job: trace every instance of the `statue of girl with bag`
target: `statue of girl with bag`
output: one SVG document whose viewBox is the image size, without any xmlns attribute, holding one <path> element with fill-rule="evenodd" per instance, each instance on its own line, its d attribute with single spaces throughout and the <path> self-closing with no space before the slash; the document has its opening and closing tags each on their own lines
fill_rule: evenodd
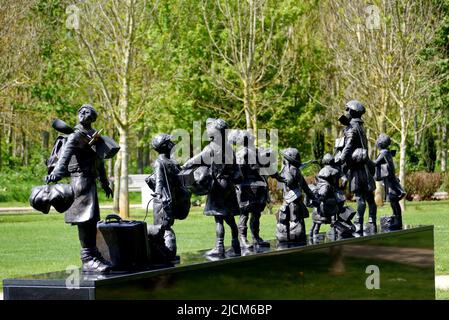
<svg viewBox="0 0 449 320">
<path fill-rule="evenodd" d="M 226 256 L 237 256 L 241 255 L 241 250 L 238 235 L 238 228 L 234 216 L 240 214 L 239 206 L 236 193 L 235 184 L 241 180 L 241 174 L 235 160 L 235 155 L 231 145 L 229 144 L 226 132 L 228 125 L 224 120 L 209 118 L 206 122 L 206 132 L 210 142 L 200 153 L 187 161 L 183 167 L 183 171 L 196 167 L 203 168 L 207 168 L 210 176 L 211 176 L 204 213 L 205 215 L 214 217 L 216 224 L 216 244 L 214 248 L 206 253 L 206 256 L 212 258 L 223 258 Z M 231 247 L 226 253 L 224 246 L 224 234 L 225 236 L 224 222 L 226 222 L 231 229 L 232 238 Z"/>
<path fill-rule="evenodd" d="M 383 133 L 379 135 L 375 145 L 381 150 L 375 162 L 376 166 L 376 172 L 375 177 L 377 181 L 382 181 L 385 189 L 385 196 L 386 200 L 390 201 L 390 204 L 393 211 L 393 216 L 387 218 L 388 221 L 381 221 L 382 226 L 389 230 L 402 230 L 402 212 L 399 201 L 403 199 L 406 194 L 398 179 L 395 174 L 395 168 L 393 158 L 395 154 L 395 150 L 389 150 L 389 146 L 391 145 L 391 140 L 389 136 Z"/>
</svg>

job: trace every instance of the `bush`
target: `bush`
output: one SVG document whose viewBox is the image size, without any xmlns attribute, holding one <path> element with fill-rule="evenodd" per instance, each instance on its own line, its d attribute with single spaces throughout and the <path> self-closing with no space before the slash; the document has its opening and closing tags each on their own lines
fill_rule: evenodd
<svg viewBox="0 0 449 320">
<path fill-rule="evenodd" d="M 269 192 L 272 204 L 273 203 L 278 203 L 282 202 L 283 198 L 283 189 L 278 187 L 280 186 L 280 185 L 276 179 L 272 178 L 268 178 L 268 184 Z"/>
<path fill-rule="evenodd" d="M 433 194 L 438 191 L 442 183 L 442 175 L 439 173 L 414 172 L 406 175 L 405 188 L 406 194 L 407 192 L 406 199 L 409 200 L 428 200 L 432 199 Z"/>
<path fill-rule="evenodd" d="M 28 202 L 29 197 L 33 186 L 40 185 L 44 184 L 45 170 L 37 171 L 30 168 L 24 168 L 21 170 L 14 170 L 8 169 L 0 173 L 0 202 Z"/>
</svg>

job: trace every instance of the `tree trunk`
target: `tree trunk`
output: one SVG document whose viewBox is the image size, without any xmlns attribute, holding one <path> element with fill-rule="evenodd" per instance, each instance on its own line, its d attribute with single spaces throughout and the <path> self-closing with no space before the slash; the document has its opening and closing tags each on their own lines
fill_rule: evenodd
<svg viewBox="0 0 449 320">
<path fill-rule="evenodd" d="M 255 143 L 257 146 L 258 142 L 258 137 L 257 112 L 257 93 L 254 88 L 252 91 L 251 107 L 252 113 L 252 124 L 253 134 L 255 138 Z"/>
<path fill-rule="evenodd" d="M 13 107 L 11 106 L 10 112 L 10 116 L 7 134 L 7 145 L 8 163 L 10 167 L 12 166 L 13 162 L 12 158 L 13 150 L 13 127 L 12 123 L 13 115 Z"/>
<path fill-rule="evenodd" d="M 384 187 L 381 181 L 375 181 L 376 188 L 375 191 L 375 202 L 378 207 L 380 207 L 384 205 Z"/>
<path fill-rule="evenodd" d="M 137 166 L 137 172 L 138 174 L 142 174 L 144 173 L 143 158 L 143 147 L 139 146 L 136 148 Z"/>
<path fill-rule="evenodd" d="M 113 210 L 115 213 L 119 213 L 120 209 L 119 201 L 120 191 L 120 177 L 121 157 L 121 151 L 119 151 L 116 158 L 114 166 L 114 189 L 113 206 Z"/>
<path fill-rule="evenodd" d="M 148 167 L 150 164 L 150 145 L 149 143 L 145 143 L 143 149 L 143 165 L 144 169 Z M 149 131 L 148 127 L 145 126 L 144 131 L 144 137 L 145 141 L 148 141 Z"/>
<path fill-rule="evenodd" d="M 375 201 L 377 206 L 380 207 L 384 205 L 384 187 L 381 181 L 376 181 L 375 183 L 376 187 L 375 192 Z M 368 142 L 370 150 L 369 154 L 371 159 L 375 159 L 376 157 L 376 146 L 371 142 L 372 141 L 368 138 L 372 131 L 368 128 L 367 130 L 367 134 Z M 385 117 L 382 115 L 376 118 L 378 125 L 379 130 L 382 134 L 386 132 L 385 127 Z M 384 99 L 385 101 L 383 105 L 384 110 L 386 110 L 386 99 Z"/>
<path fill-rule="evenodd" d="M 113 159 L 108 159 L 107 162 L 107 173 L 108 177 L 113 177 L 114 173 L 113 168 Z"/>
<path fill-rule="evenodd" d="M 442 129 L 441 151 L 441 170 L 442 172 L 446 172 L 447 170 L 447 165 L 448 145 L 447 141 L 448 135 L 447 137 L 448 129 L 448 124 L 443 124 Z"/>
<path fill-rule="evenodd" d="M 243 87 L 244 99 L 244 108 L 246 124 L 246 129 L 248 130 L 252 130 L 251 118 L 251 114 L 250 110 L 251 106 L 250 99 L 250 94 L 248 85 L 246 81 L 244 81 L 243 83 L 244 89 Z"/>
<path fill-rule="evenodd" d="M 414 146 L 417 147 L 419 146 L 419 140 L 418 127 L 418 123 L 417 114 L 416 116 L 415 114 L 413 123 L 414 127 Z"/>
<path fill-rule="evenodd" d="M 2 141 L 3 133 L 2 126 L 0 126 L 0 173 L 2 170 L 3 163 L 2 158 Z"/>
<path fill-rule="evenodd" d="M 407 138 L 407 131 L 404 106 L 400 107 L 401 119 L 401 131 L 400 150 L 399 179 L 403 187 L 404 186 L 405 187 L 406 165 L 406 152 L 407 146 L 406 142 Z M 404 213 L 405 209 L 405 197 L 404 199 L 400 201 L 401 208 Z"/>
<path fill-rule="evenodd" d="M 144 170 L 143 159 L 143 130 L 139 130 L 137 134 L 137 145 L 136 149 L 137 165 L 137 170 L 138 174 L 143 174 Z"/>
<path fill-rule="evenodd" d="M 41 131 L 42 147 L 45 151 L 47 151 L 49 146 L 49 141 L 50 135 L 48 131 Z"/>
<path fill-rule="evenodd" d="M 121 217 L 125 219 L 129 217 L 129 205 L 128 182 L 128 131 L 128 127 L 120 127 L 119 130 L 120 137 L 119 142 L 121 153 L 120 177 L 119 200 L 119 212 Z"/>
<path fill-rule="evenodd" d="M 28 144 L 27 140 L 26 135 L 23 129 L 21 130 L 22 140 L 22 165 L 27 166 L 28 166 L 28 154 L 29 156 L 28 149 Z"/>
</svg>

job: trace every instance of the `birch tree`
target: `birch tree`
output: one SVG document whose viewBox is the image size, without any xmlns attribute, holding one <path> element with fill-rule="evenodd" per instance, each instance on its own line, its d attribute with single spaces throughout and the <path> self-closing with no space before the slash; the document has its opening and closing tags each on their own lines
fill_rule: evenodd
<svg viewBox="0 0 449 320">
<path fill-rule="evenodd" d="M 212 54 L 212 59 L 209 71 L 212 77 L 212 84 L 229 99 L 235 102 L 232 113 L 236 119 L 244 115 L 247 129 L 257 134 L 258 124 L 258 116 L 262 108 L 272 108 L 282 97 L 288 86 L 288 77 L 294 66 L 296 53 L 292 48 L 292 37 L 295 30 L 295 18 L 289 20 L 283 17 L 282 9 L 286 1 L 258 0 L 202 0 L 201 5 L 204 22 L 210 39 L 210 47 Z M 262 92 L 274 83 L 281 88 L 276 97 L 271 97 L 269 101 L 264 100 Z M 290 18 L 299 16 L 293 8 Z"/>
<path fill-rule="evenodd" d="M 120 215 L 125 218 L 129 216 L 128 178 L 129 142 L 130 129 L 142 116 L 145 109 L 147 95 L 143 94 L 149 75 L 145 70 L 145 57 L 143 50 L 146 44 L 145 31 L 149 26 L 152 14 L 157 7 L 156 3 L 144 0 L 101 0 L 97 1 L 83 1 L 68 10 L 72 19 L 73 30 L 77 36 L 79 47 L 82 52 L 82 65 L 94 75 L 93 82 L 94 89 L 99 91 L 104 97 L 104 110 L 109 113 L 114 122 L 119 134 L 120 154 L 118 158 L 119 164 L 115 167 L 120 169 L 120 181 L 114 179 L 119 186 L 119 207 Z"/>
<path fill-rule="evenodd" d="M 30 11 L 37 1 L 9 0 L 2 0 L 0 3 L 0 92 L 11 86 L 18 86 L 23 85 L 30 81 L 30 76 L 26 73 L 29 68 L 28 64 L 31 62 L 31 57 L 35 55 L 38 50 L 38 46 L 36 42 L 35 43 L 37 30 L 35 23 L 30 18 Z"/>
<path fill-rule="evenodd" d="M 393 140 L 400 145 L 399 178 L 405 184 L 407 142 L 408 132 L 417 115 L 426 111 L 425 98 L 429 96 L 432 88 L 442 78 L 436 74 L 432 61 L 425 61 L 423 52 L 431 43 L 438 26 L 438 8 L 433 1 L 422 0 L 414 1 L 398 1 L 378 0 L 369 5 L 361 1 L 333 0 L 323 5 L 323 34 L 333 57 L 333 66 L 338 70 L 339 78 L 343 80 L 343 87 L 340 92 L 340 96 L 334 97 L 334 106 L 343 106 L 345 100 L 356 98 L 364 102 L 367 109 L 366 119 L 371 145 L 379 133 L 384 132 L 393 135 Z M 418 133 L 435 120 L 430 120 L 417 129 Z M 399 140 L 395 139 L 396 132 L 399 136 Z"/>
<path fill-rule="evenodd" d="M 32 19 L 32 10 L 37 1 L 31 0 L 27 1 L 21 0 L 1 0 L 0 5 L 0 120 L 0 171 L 2 167 L 2 145 L 3 135 L 5 135 L 9 165 L 11 165 L 11 159 L 17 156 L 19 148 L 24 163 L 28 162 L 29 153 L 26 146 L 29 137 L 34 138 L 33 133 L 24 124 L 29 124 L 29 118 L 25 116 L 25 112 L 16 109 L 19 104 L 23 110 L 24 103 L 29 101 L 29 93 L 25 90 L 35 83 L 39 69 L 39 51 L 38 38 L 41 26 L 39 22 Z M 29 116 L 31 111 L 26 114 Z"/>
</svg>

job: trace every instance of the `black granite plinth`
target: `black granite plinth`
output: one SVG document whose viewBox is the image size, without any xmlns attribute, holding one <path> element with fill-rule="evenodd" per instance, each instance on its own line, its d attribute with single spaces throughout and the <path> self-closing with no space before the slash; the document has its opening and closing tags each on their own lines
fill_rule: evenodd
<svg viewBox="0 0 449 320">
<path fill-rule="evenodd" d="M 315 243 L 304 246 L 286 245 L 279 246 L 273 241 L 270 248 L 264 248 L 258 253 L 245 256 L 209 262 L 200 252 L 181 255 L 181 263 L 175 266 L 139 272 L 101 276 L 81 275 L 78 288 L 72 288 L 77 283 L 73 279 L 73 273 L 57 272 L 4 280 L 4 299 L 11 299 L 431 299 L 435 299 L 434 266 L 434 249 L 433 226 L 409 227 L 404 230 L 336 241 L 327 240 L 323 237 L 315 239 Z M 372 270 L 379 270 L 379 280 L 377 284 L 373 277 Z"/>
</svg>

